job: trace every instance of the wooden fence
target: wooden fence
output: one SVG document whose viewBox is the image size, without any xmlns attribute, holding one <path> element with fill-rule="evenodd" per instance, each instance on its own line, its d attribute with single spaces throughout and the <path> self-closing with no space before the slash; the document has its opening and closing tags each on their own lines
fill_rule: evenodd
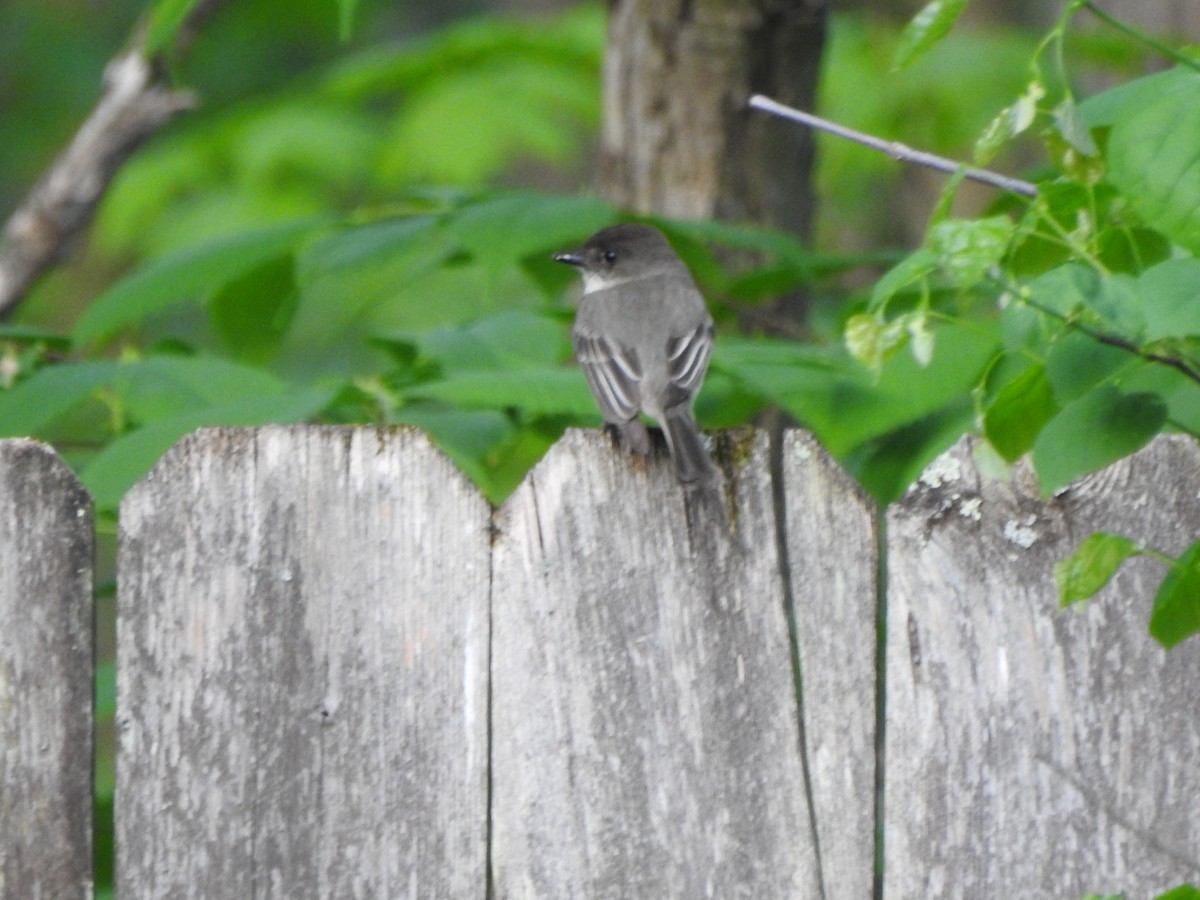
<svg viewBox="0 0 1200 900">
<path fill-rule="evenodd" d="M 1091 891 L 1144 899 L 1200 875 L 1200 640 L 1164 653 L 1145 628 L 1161 564 L 1136 559 L 1084 610 L 1058 610 L 1050 567 L 1093 530 L 1115 530 L 1175 553 L 1200 534 L 1200 451 L 1191 440 L 1162 436 L 1147 449 L 1043 502 L 1024 471 L 1005 482 L 981 476 L 967 439 L 935 463 L 885 518 L 806 433 L 792 431 L 774 448 L 762 433 L 723 434 L 718 447 L 730 476 L 724 512 L 679 490 L 662 458 L 636 464 L 596 433 L 569 432 L 498 512 L 417 431 L 275 427 L 206 430 L 184 439 L 122 503 L 118 563 L 117 893 L 119 898 L 824 898 L 1078 898 Z M 91 888 L 92 528 L 87 495 L 52 451 L 30 441 L 0 441 L 0 897 L 89 897 Z"/>
</svg>

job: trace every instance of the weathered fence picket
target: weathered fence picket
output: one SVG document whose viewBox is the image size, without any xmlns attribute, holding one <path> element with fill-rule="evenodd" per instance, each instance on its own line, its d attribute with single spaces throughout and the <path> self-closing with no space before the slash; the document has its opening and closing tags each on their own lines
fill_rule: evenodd
<svg viewBox="0 0 1200 900">
<path fill-rule="evenodd" d="M 93 540 L 91 501 L 71 471 L 48 447 L 28 440 L 0 440 L 0 897 L 30 900 L 90 897 L 92 872 Z"/>
<path fill-rule="evenodd" d="M 168 454 L 122 504 L 118 615 L 117 894 L 122 898 L 483 897 L 486 876 L 489 511 L 479 494 L 421 434 L 406 430 L 266 428 L 209 430 L 190 436 Z"/>
<path fill-rule="evenodd" d="M 721 506 L 685 496 L 659 466 L 630 465 L 626 456 L 583 432 L 571 432 L 551 451 L 501 511 L 494 567 L 493 630 L 493 864 L 498 896 L 576 898 L 682 897 L 751 898 L 818 896 L 819 876 L 806 805 L 784 591 L 780 576 L 765 435 L 742 439 L 735 455 L 741 462 L 728 485 L 730 533 Z"/>
<path fill-rule="evenodd" d="M 1133 560 L 1085 610 L 1058 611 L 1051 567 L 1094 530 L 1122 532 L 1167 552 L 1179 553 L 1200 534 L 1200 448 L 1188 437 L 1160 437 L 1150 448 L 1042 502 L 1028 477 L 1002 482 L 980 477 L 965 439 L 943 456 L 889 513 L 885 830 L 885 897 L 976 896 L 1077 897 L 1089 892 L 1149 898 L 1200 874 L 1200 653 L 1195 640 L 1166 653 L 1146 632 L 1151 603 L 1163 564 Z"/>
<path fill-rule="evenodd" d="M 877 815 L 883 811 L 884 900 L 971 896 L 1059 898 L 1116 890 L 1138 900 L 1200 875 L 1200 640 L 1164 653 L 1145 632 L 1160 563 L 1134 560 L 1085 611 L 1058 611 L 1050 567 L 1094 529 L 1117 530 L 1171 552 L 1200 535 L 1200 449 L 1186 438 L 1160 438 L 1136 456 L 1042 501 L 1019 467 L 1010 483 L 982 477 L 964 440 L 888 512 L 885 542 L 875 506 L 807 434 L 728 433 L 717 441 L 728 479 L 723 498 L 683 493 L 662 456 L 636 462 L 597 433 L 570 431 L 496 512 L 421 434 L 407 430 L 274 427 L 199 431 L 174 448 L 122 504 L 118 584 L 118 897 L 809 898 L 868 900 L 876 889 Z M 28 865 L 35 808 L 90 824 L 90 798 L 62 799 L 21 754 L 43 746 L 27 716 L 72 714 L 90 716 L 90 526 L 85 495 L 48 451 L 29 442 L 0 442 L 0 712 L 0 897 L 29 897 L 50 865 Z M 90 868 L 90 838 L 78 825 L 56 860 L 74 893 L 45 888 L 40 896 L 79 896 Z M 41 755 L 90 774 L 90 734 L 49 736 Z M 62 675 L 77 693 L 54 694 L 42 674 L 51 658 L 76 665 Z M 79 602 L 54 605 L 42 616 L 34 598 L 62 597 L 69 586 Z M 74 650 L 41 650 L 58 637 Z"/>
<path fill-rule="evenodd" d="M 794 611 L 802 693 L 805 751 L 821 865 L 823 900 L 865 900 L 873 896 L 876 864 L 877 737 L 878 663 L 876 652 L 879 608 L 877 510 L 875 504 L 807 432 L 795 430 L 783 435 L 780 464 L 789 595 Z"/>
</svg>

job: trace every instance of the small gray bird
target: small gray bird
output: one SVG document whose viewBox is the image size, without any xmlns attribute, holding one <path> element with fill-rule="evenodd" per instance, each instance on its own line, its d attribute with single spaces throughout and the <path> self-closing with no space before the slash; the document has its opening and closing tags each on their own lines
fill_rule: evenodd
<svg viewBox="0 0 1200 900">
<path fill-rule="evenodd" d="M 638 414 L 645 414 L 662 425 L 678 478 L 686 486 L 718 483 L 721 474 L 708 455 L 691 409 L 706 372 L 713 347 L 714 328 L 703 299 L 689 271 L 659 230 L 643 224 L 620 224 L 599 230 L 578 251 L 555 254 L 554 259 L 580 269 L 584 290 L 572 333 L 574 350 L 606 422 L 615 426 L 633 451 L 644 456 L 650 451 L 649 436 Z"/>
</svg>

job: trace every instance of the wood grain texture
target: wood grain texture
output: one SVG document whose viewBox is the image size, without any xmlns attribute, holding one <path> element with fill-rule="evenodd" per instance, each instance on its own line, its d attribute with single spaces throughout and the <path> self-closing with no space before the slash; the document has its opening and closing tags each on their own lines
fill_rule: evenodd
<svg viewBox="0 0 1200 900">
<path fill-rule="evenodd" d="M 91 897 L 92 887 L 93 536 L 91 500 L 75 477 L 50 448 L 30 440 L 0 440 L 0 899 L 29 900 Z"/>
<path fill-rule="evenodd" d="M 876 758 L 878 555 L 876 505 L 807 432 L 796 430 L 783 434 L 782 472 L 785 497 L 788 561 L 802 689 L 803 734 L 818 841 L 824 900 L 870 900 L 874 887 L 876 817 Z"/>
<path fill-rule="evenodd" d="M 121 513 L 119 625 L 118 895 L 124 898 L 481 897 L 485 896 L 489 546 L 489 509 L 465 479 L 414 430 L 273 428 L 204 430 L 185 439 L 125 498 Z"/>
<path fill-rule="evenodd" d="M 734 531 L 729 535 L 721 504 L 683 494 L 661 452 L 645 464 L 614 448 L 599 432 L 571 431 L 556 445 L 499 512 L 493 588 L 493 874 L 497 898 L 757 898 L 816 897 L 817 877 L 799 755 L 797 714 L 764 435 L 726 437 L 721 456 L 737 460 L 727 495 Z"/>
<path fill-rule="evenodd" d="M 1200 642 L 1192 639 L 1166 654 L 1147 634 L 1148 613 L 1164 567 L 1150 560 L 1135 560 L 1084 610 L 1059 610 L 1051 568 L 1093 530 L 1114 530 L 1170 552 L 1178 552 L 1200 534 L 1200 453 L 1191 438 L 1159 437 L 1145 450 L 1043 502 L 1026 472 L 1018 469 L 1011 483 L 987 480 L 977 472 L 967 439 L 933 464 L 889 514 L 889 556 L 885 821 L 885 895 L 888 899 L 1012 895 L 1033 900 L 1125 892 L 1129 898 L 1147 898 L 1200 874 L 1200 724 L 1196 701 L 1200 675 Z"/>
</svg>

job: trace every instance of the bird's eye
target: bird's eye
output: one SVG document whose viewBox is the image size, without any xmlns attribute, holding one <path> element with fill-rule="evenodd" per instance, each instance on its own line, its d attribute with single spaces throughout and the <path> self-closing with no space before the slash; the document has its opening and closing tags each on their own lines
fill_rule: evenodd
<svg viewBox="0 0 1200 900">
<path fill-rule="evenodd" d="M 603 256 L 605 261 L 610 264 L 615 263 L 617 258 L 617 254 L 614 250 L 605 251 Z"/>
</svg>

